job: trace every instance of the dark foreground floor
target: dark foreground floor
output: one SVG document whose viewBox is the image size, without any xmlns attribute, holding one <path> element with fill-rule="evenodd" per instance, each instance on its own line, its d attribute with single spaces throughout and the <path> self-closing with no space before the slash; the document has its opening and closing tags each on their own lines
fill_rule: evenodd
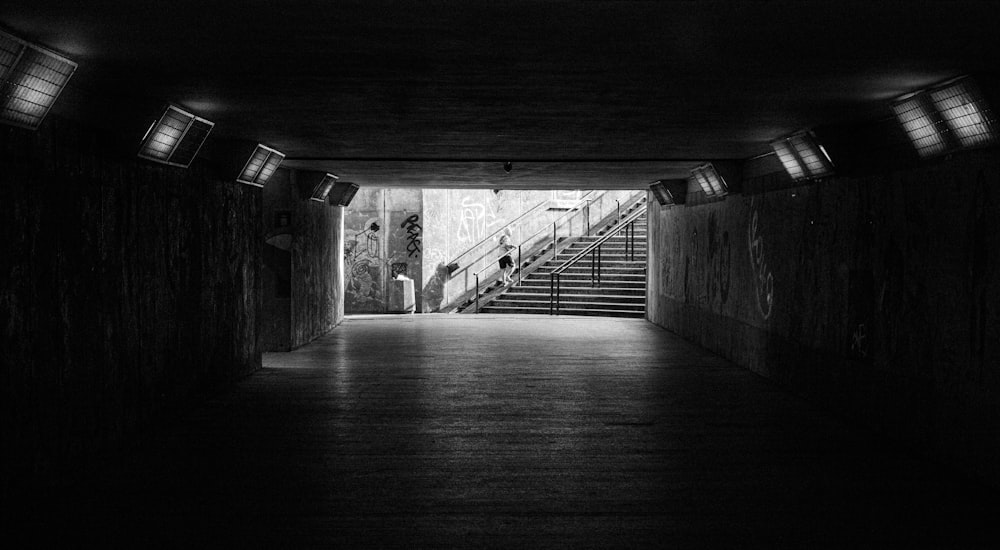
<svg viewBox="0 0 1000 550">
<path fill-rule="evenodd" d="M 27 503 L 18 528 L 35 534 L 34 542 L 93 543 L 104 546 L 376 548 L 380 547 L 767 548 L 1000 547 L 997 496 L 814 409 L 763 380 L 641 320 L 454 315 L 351 318 L 330 335 L 299 351 L 265 356 L 265 368 L 228 393 L 189 413 L 75 491 L 45 496 L 47 504 Z"/>
</svg>

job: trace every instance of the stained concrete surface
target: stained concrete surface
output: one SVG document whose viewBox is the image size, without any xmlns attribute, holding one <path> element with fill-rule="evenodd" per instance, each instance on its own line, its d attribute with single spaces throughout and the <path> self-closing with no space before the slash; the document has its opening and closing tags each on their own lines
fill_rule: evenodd
<svg viewBox="0 0 1000 550">
<path fill-rule="evenodd" d="M 223 388 L 261 366 L 258 344 L 261 245 L 260 236 L 261 199 L 259 190 L 228 181 L 199 159 L 187 170 L 145 162 L 113 149 L 114 137 L 51 115 L 36 132 L 0 126 L 0 316 L 0 347 L 2 464 L 0 485 L 29 482 L 34 475 L 46 478 L 74 472 L 161 412 Z"/>
<path fill-rule="evenodd" d="M 890 547 L 987 548 L 1000 541 L 998 494 L 814 408 L 763 379 L 642 320 L 496 316 L 350 316 L 334 332 L 295 352 L 264 355 L 265 367 L 231 391 L 148 431 L 133 451 L 109 461 L 106 470 L 71 489 L 40 491 L 10 510 L 12 536 L 24 531 L 37 544 L 66 543 L 108 546 L 391 547 L 691 548 L 695 547 L 882 548 Z"/>
<path fill-rule="evenodd" d="M 649 319 L 820 404 L 935 453 L 940 459 L 1000 482 L 1000 334 L 1000 235 L 993 220 L 1000 218 L 1000 159 L 995 148 L 953 154 L 927 162 L 856 176 L 837 176 L 785 189 L 729 195 L 724 201 L 681 208 L 651 208 L 649 216 L 649 280 L 647 292 Z"/>
</svg>

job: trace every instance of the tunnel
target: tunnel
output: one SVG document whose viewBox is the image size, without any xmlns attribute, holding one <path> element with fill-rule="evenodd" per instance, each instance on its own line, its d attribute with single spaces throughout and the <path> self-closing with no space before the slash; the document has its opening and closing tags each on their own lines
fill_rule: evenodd
<svg viewBox="0 0 1000 550">
<path fill-rule="evenodd" d="M 0 358 L 4 376 L 2 470 L 5 530 L 20 547 L 655 548 L 995 548 L 1000 537 L 1000 174 L 995 3 L 970 0 L 898 2 L 407 1 L 66 2 L 14 1 L 0 10 Z"/>
</svg>

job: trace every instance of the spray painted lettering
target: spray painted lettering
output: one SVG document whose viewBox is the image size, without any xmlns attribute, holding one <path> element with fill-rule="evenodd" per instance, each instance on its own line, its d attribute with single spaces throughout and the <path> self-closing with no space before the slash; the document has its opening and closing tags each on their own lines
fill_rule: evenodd
<svg viewBox="0 0 1000 550">
<path fill-rule="evenodd" d="M 727 304 L 731 281 L 731 249 L 728 231 L 723 231 L 720 238 L 718 224 L 715 213 L 711 213 L 708 220 L 708 247 L 709 275 L 706 279 L 706 291 L 710 304 L 715 305 L 717 296 L 721 305 Z"/>
<path fill-rule="evenodd" d="M 353 239 L 345 240 L 345 264 L 347 275 L 345 283 L 345 299 L 347 310 L 373 310 L 382 303 L 382 293 L 380 284 L 383 260 L 380 253 L 380 240 L 379 233 L 380 227 L 377 219 L 371 218 L 365 222 L 365 229 L 355 234 Z"/>
<path fill-rule="evenodd" d="M 496 211 L 489 202 L 485 203 L 477 202 L 470 196 L 465 196 L 461 202 L 461 211 L 457 236 L 458 242 L 469 243 L 476 243 L 485 238 L 491 228 L 499 223 Z"/>
<path fill-rule="evenodd" d="M 422 226 L 418 223 L 420 218 L 416 213 L 407 218 L 400 224 L 400 228 L 405 228 L 407 232 L 407 252 L 409 257 L 420 254 L 421 250 L 421 234 Z"/>
</svg>

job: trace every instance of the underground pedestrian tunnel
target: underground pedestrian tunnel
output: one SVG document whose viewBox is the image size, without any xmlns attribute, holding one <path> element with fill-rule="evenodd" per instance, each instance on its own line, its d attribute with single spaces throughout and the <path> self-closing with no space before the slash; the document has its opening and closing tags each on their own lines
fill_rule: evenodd
<svg viewBox="0 0 1000 550">
<path fill-rule="evenodd" d="M 4 515 L 28 545 L 342 547 L 995 547 L 1000 455 L 1000 251 L 997 141 L 996 6 L 983 2 L 733 4 L 672 2 L 285 2 L 131 4 L 115 0 L 77 7 L 44 0 L 15 3 L 0 13 L 0 191 Z M 503 234 L 514 263 L 509 284 L 497 263 Z"/>
</svg>

